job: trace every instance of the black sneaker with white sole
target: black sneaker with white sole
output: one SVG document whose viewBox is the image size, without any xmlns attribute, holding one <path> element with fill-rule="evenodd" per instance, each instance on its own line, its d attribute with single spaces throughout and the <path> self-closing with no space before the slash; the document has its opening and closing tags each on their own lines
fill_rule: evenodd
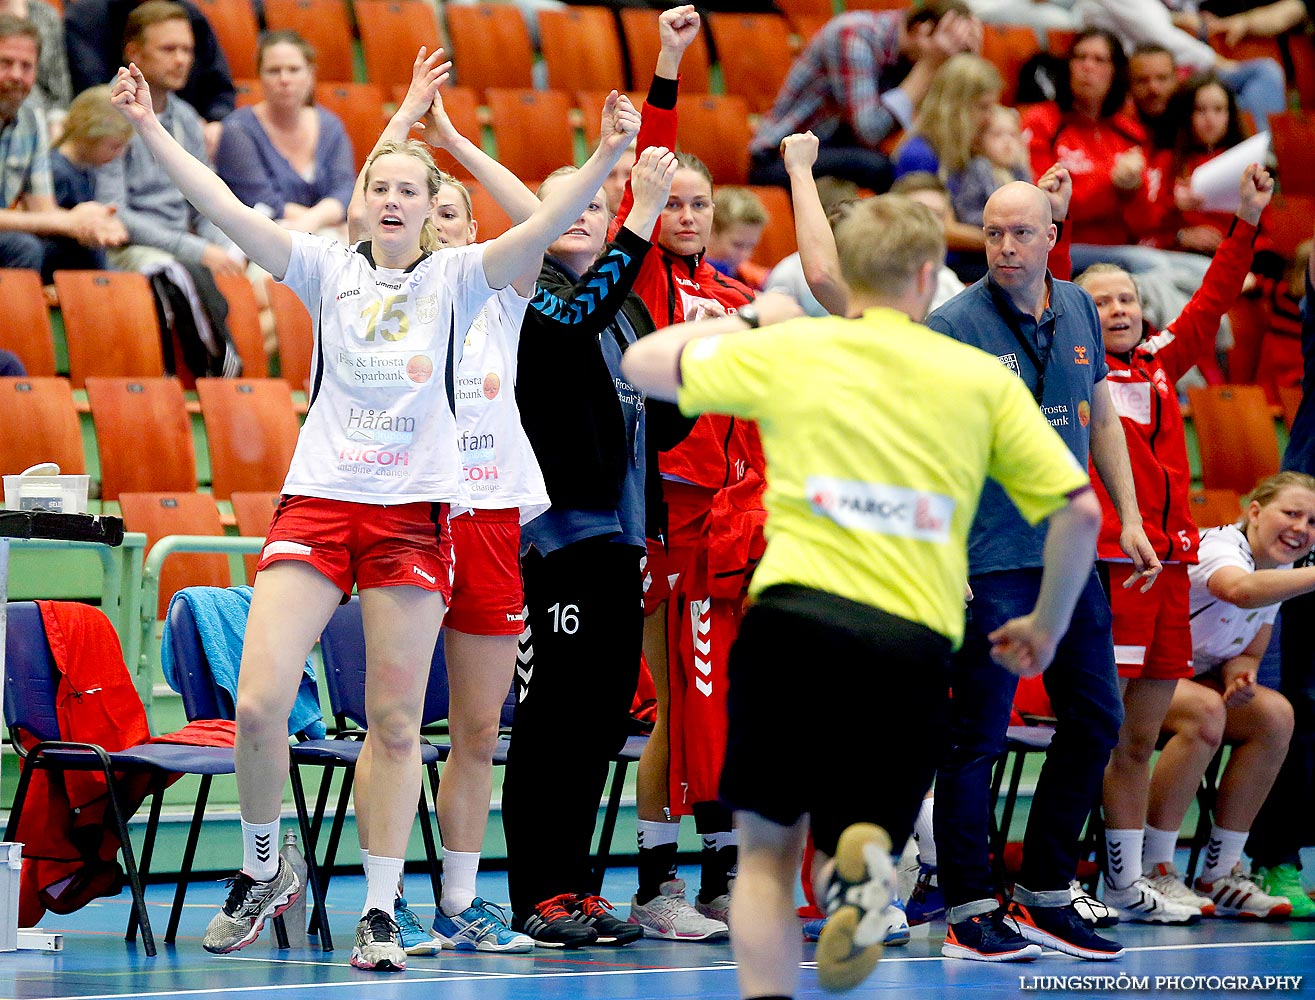
<svg viewBox="0 0 1315 1000">
<path fill-rule="evenodd" d="M 574 904 L 574 894 L 561 894 L 539 903 L 528 917 L 513 916 L 512 929 L 532 937 L 537 947 L 572 949 L 596 943 L 599 939 L 599 932 L 593 927 L 578 921 L 566 908 L 566 903 Z"/>
<path fill-rule="evenodd" d="M 574 920 L 597 931 L 597 943 L 601 945 L 622 946 L 644 937 L 642 926 L 621 920 L 612 914 L 613 906 L 602 896 L 578 894 L 563 904 Z"/>
</svg>

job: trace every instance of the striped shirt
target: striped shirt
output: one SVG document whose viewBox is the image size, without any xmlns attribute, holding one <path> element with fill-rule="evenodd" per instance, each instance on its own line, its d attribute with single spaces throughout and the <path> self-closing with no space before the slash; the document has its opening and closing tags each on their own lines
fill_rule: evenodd
<svg viewBox="0 0 1315 1000">
<path fill-rule="evenodd" d="M 12 209 L 24 195 L 51 196 L 53 191 L 50 165 L 48 136 L 44 116 L 30 97 L 19 108 L 16 117 L 0 127 L 0 208 Z"/>
</svg>

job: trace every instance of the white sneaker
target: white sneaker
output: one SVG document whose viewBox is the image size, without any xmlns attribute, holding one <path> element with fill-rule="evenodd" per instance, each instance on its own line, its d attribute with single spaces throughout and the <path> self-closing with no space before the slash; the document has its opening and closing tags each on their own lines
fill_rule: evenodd
<svg viewBox="0 0 1315 1000">
<path fill-rule="evenodd" d="M 1215 900 L 1195 892 L 1186 885 L 1183 877 L 1172 862 L 1158 863 L 1144 872 L 1143 876 L 1147 883 L 1171 901 L 1196 907 L 1203 917 L 1215 916 Z"/>
<path fill-rule="evenodd" d="M 709 902 L 705 903 L 696 898 L 694 905 L 698 912 L 709 919 L 729 925 L 729 913 L 731 896 L 729 892 L 718 896 Z"/>
<path fill-rule="evenodd" d="M 1291 915 L 1292 903 L 1284 897 L 1271 896 L 1264 893 L 1239 861 L 1229 873 L 1210 882 L 1196 879 L 1195 890 L 1212 898 L 1215 904 L 1215 916 L 1245 919 L 1285 919 Z"/>
<path fill-rule="evenodd" d="M 1104 902 L 1118 910 L 1120 919 L 1135 922 L 1182 925 L 1199 922 L 1201 916 L 1199 907 L 1190 903 L 1174 900 L 1150 883 L 1143 877 L 1138 877 L 1131 886 L 1121 889 L 1112 888 L 1107 885 L 1104 894 Z"/>
<path fill-rule="evenodd" d="M 1072 879 L 1069 886 L 1070 898 L 1075 911 L 1088 926 L 1096 928 L 1108 928 L 1116 925 L 1120 919 L 1118 913 L 1102 902 L 1088 893 L 1077 879 Z"/>
<path fill-rule="evenodd" d="M 690 941 L 700 941 L 726 938 L 729 934 L 727 923 L 704 916 L 685 897 L 686 883 L 679 878 L 662 883 L 659 895 L 649 902 L 642 905 L 636 895 L 632 900 L 628 922 L 641 926 L 645 937 Z"/>
</svg>

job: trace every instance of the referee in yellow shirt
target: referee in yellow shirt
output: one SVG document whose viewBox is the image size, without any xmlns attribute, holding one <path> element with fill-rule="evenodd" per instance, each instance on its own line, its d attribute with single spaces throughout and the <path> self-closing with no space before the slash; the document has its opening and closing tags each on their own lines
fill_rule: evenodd
<svg viewBox="0 0 1315 1000">
<path fill-rule="evenodd" d="M 818 852 L 815 878 L 830 917 L 817 949 L 819 982 L 833 991 L 858 986 L 879 959 L 896 878 L 889 851 L 904 844 L 936 767 L 933 754 L 904 754 L 906 747 L 945 745 L 949 654 L 963 639 L 968 534 L 985 478 L 997 479 L 1030 523 L 1050 518 L 1042 587 L 1033 613 L 1006 623 L 992 637 L 996 661 L 1023 676 L 1046 668 L 1090 571 L 1101 512 L 1085 475 L 1019 379 L 993 357 L 921 326 L 946 252 L 942 227 L 929 210 L 903 197 L 888 195 L 862 202 L 834 232 L 855 318 L 800 319 L 783 296 L 764 295 L 732 317 L 675 325 L 633 344 L 622 361 L 625 377 L 654 397 L 677 401 L 685 413 L 719 412 L 757 421 L 768 461 L 767 549 L 751 584 L 753 603 L 730 656 L 729 743 L 720 788 L 740 831 L 740 860 L 730 919 L 742 998 L 768 1000 L 792 997 L 803 953 L 792 887 L 810 829 Z M 783 750 L 782 736 L 794 722 L 825 735 L 822 758 Z"/>
</svg>

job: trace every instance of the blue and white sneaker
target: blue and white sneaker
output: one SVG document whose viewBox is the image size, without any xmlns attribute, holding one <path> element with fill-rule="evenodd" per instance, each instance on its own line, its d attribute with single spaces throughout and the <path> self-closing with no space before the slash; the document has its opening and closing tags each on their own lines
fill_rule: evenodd
<svg viewBox="0 0 1315 1000">
<path fill-rule="evenodd" d="M 399 928 L 401 945 L 407 954 L 413 956 L 438 954 L 441 950 L 440 942 L 426 932 L 417 914 L 409 907 L 404 897 L 397 897 L 394 901 L 394 918 Z"/>
<path fill-rule="evenodd" d="M 445 949 L 463 951 L 478 951 L 508 953 L 533 951 L 535 941 L 526 934 L 515 932 L 509 926 L 501 908 L 476 896 L 470 906 L 455 916 L 445 915 L 439 906 L 432 927 L 438 943 Z"/>
<path fill-rule="evenodd" d="M 887 929 L 883 944 L 888 947 L 906 945 L 910 941 L 911 933 L 905 910 L 905 904 L 896 898 L 886 909 Z M 820 938 L 821 932 L 826 923 L 826 918 L 807 920 L 803 926 L 803 936 L 806 941 L 815 942 Z"/>
</svg>

